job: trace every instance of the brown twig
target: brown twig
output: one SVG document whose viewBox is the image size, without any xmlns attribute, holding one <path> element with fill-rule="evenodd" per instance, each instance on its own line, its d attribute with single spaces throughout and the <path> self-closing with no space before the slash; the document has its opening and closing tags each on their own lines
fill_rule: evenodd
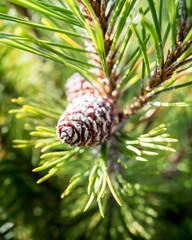
<svg viewBox="0 0 192 240">
<path fill-rule="evenodd" d="M 135 114 L 150 101 L 152 100 L 155 95 L 152 95 L 148 94 L 158 87 L 163 83 L 170 79 L 175 71 L 180 67 L 188 63 L 189 61 L 185 59 L 181 62 L 177 64 L 177 59 L 191 46 L 192 42 L 192 40 L 188 40 L 190 41 L 184 46 L 182 44 L 179 40 L 184 39 L 187 35 L 190 29 L 187 25 L 183 23 L 183 26 L 187 26 L 184 30 L 182 27 L 183 33 L 179 32 L 178 35 L 178 40 L 176 44 L 174 49 L 169 49 L 168 51 L 167 58 L 163 66 L 159 71 L 156 66 L 154 70 L 153 74 L 148 82 L 148 85 L 143 94 L 138 97 L 135 97 L 133 103 L 127 108 L 123 110 L 121 114 L 122 120 L 124 119 L 125 120 Z M 188 55 L 186 58 L 189 57 Z"/>
</svg>

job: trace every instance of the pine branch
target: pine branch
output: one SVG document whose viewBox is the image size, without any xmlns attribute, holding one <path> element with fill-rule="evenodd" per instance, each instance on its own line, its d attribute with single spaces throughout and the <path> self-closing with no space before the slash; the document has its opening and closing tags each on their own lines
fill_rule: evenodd
<svg viewBox="0 0 192 240">
<path fill-rule="evenodd" d="M 143 187 L 138 184 L 136 177 L 152 170 L 152 158 L 159 154 L 159 151 L 168 152 L 176 152 L 170 144 L 178 141 L 165 133 L 167 127 L 163 124 L 145 133 L 137 133 L 135 137 L 125 130 L 127 126 L 125 121 L 140 111 L 146 105 L 170 107 L 175 106 L 191 106 L 191 102 L 152 102 L 155 96 L 166 91 L 180 88 L 192 84 L 190 82 L 173 86 L 174 82 L 180 77 L 190 72 L 192 33 L 191 14 L 191 4 L 184 4 L 178 5 L 178 1 L 171 1 L 172 5 L 168 2 L 168 6 L 170 10 L 170 19 L 163 37 L 162 32 L 162 7 L 163 1 L 160 2 L 159 19 L 153 0 L 148 0 L 148 5 L 146 9 L 137 9 L 138 0 L 128 1 L 124 0 L 116 1 L 94 0 L 73 0 L 59 1 L 60 4 L 56 5 L 51 2 L 30 0 L 11 0 L 15 3 L 39 13 L 41 21 L 32 18 L 28 20 L 15 16 L 0 14 L 1 19 L 30 27 L 37 28 L 40 33 L 37 39 L 31 31 L 7 33 L 0 33 L 0 42 L 26 51 L 70 67 L 82 74 L 76 73 L 69 78 L 66 85 L 66 91 L 68 106 L 58 107 L 56 103 L 51 105 L 46 96 L 44 101 L 37 102 L 20 98 L 12 101 L 21 105 L 20 109 L 14 109 L 9 112 L 15 114 L 17 118 L 27 118 L 31 139 L 27 140 L 18 139 L 14 141 L 14 148 L 29 147 L 41 148 L 41 160 L 38 166 L 33 171 L 48 171 L 46 175 L 37 181 L 40 183 L 54 175 L 65 174 L 70 182 L 60 197 L 64 198 L 76 189 L 81 189 L 85 200 L 79 205 L 83 211 L 94 211 L 96 204 L 99 209 L 100 214 L 103 218 L 112 196 L 122 208 L 117 210 L 121 220 L 127 231 L 127 236 L 138 235 L 149 240 L 151 235 L 147 229 L 146 212 L 147 193 L 154 191 L 154 187 L 147 186 Z M 125 104 L 122 94 L 131 92 L 130 87 L 140 79 L 139 97 L 135 97 L 132 104 L 128 108 L 121 110 L 121 106 Z M 131 205 L 127 204 L 127 198 L 131 192 L 133 199 L 133 204 L 139 205 L 142 210 L 136 208 L 132 212 Z M 166 42 L 171 30 L 171 47 L 168 51 L 166 60 L 164 56 Z M 178 34 L 176 26 L 177 17 L 181 26 Z M 135 127 L 148 118 L 135 122 Z M 152 211 L 150 222 L 157 215 Z M 149 56 L 154 51 L 155 61 L 152 62 L 153 56 Z M 147 13 L 151 14 L 152 22 L 147 17 Z M 151 162 L 147 166 L 141 163 L 147 161 Z M 141 64 L 141 72 L 136 72 Z M 54 128 L 57 123 L 57 136 Z M 112 218 L 106 224 L 111 225 Z M 128 171 L 131 167 L 135 171 Z M 138 198 L 134 201 L 135 194 Z"/>
<path fill-rule="evenodd" d="M 190 59 L 186 59 L 192 54 L 191 49 L 192 40 L 191 37 L 191 33 L 192 25 L 188 27 L 186 15 L 185 18 L 182 23 L 181 31 L 178 33 L 177 37 L 177 41 L 175 45 L 168 50 L 166 61 L 161 64 L 161 69 L 160 69 L 156 66 L 151 75 L 148 81 L 147 85 L 148 85 L 145 90 L 143 90 L 144 93 L 139 96 L 139 97 L 135 99 L 132 105 L 130 105 L 128 109 L 123 110 L 121 117 L 126 119 L 135 114 L 150 101 L 154 98 L 154 97 L 153 93 L 158 92 L 160 91 L 154 91 L 160 86 L 168 80 L 173 83 L 170 79 L 178 68 L 190 62 Z M 164 90 L 167 87 L 165 83 Z"/>
</svg>

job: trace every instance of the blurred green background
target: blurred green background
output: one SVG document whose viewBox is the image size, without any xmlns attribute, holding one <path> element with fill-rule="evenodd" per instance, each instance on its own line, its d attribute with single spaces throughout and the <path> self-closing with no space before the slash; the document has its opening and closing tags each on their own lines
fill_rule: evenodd
<svg viewBox="0 0 192 240">
<path fill-rule="evenodd" d="M 43 175 L 40 173 L 32 173 L 32 169 L 36 166 L 39 160 L 39 150 L 27 148 L 25 149 L 14 149 L 12 146 L 13 139 L 28 139 L 29 135 L 25 129 L 23 120 L 17 120 L 14 115 L 9 115 L 8 111 L 15 107 L 10 99 L 21 96 L 34 99 L 38 98 L 40 93 L 48 96 L 52 95 L 58 96 L 62 100 L 64 96 L 64 85 L 67 78 L 71 75 L 72 71 L 61 64 L 56 64 L 48 60 L 2 45 L 0 45 L 0 156 L 0 239 L 5 240 L 17 239 L 22 240 L 69 239 L 70 233 L 74 231 L 77 224 L 82 223 L 78 226 L 89 220 L 91 212 L 79 214 L 78 217 L 68 219 L 68 214 L 76 216 L 71 204 L 70 200 L 75 194 L 63 200 L 60 199 L 60 195 L 63 191 L 65 184 L 60 178 L 54 177 L 46 181 L 39 185 L 35 182 Z M 166 187 L 166 191 L 154 192 L 154 196 L 160 202 L 155 209 L 159 216 L 155 221 L 155 229 L 156 233 L 153 240 L 192 240 L 192 144 L 192 113 L 191 108 L 166 108 L 159 110 L 155 116 L 141 126 L 142 130 L 155 123 L 157 125 L 164 122 L 169 124 L 169 131 L 173 137 L 181 140 L 175 145 L 176 153 L 164 156 L 159 156 L 163 159 L 158 162 L 158 168 L 161 173 L 161 178 Z M 190 100 L 192 93 L 191 87 L 181 91 L 176 91 L 168 96 L 175 101 L 186 101 Z M 0 30 L 5 31 L 7 30 L 17 32 L 21 31 L 19 25 L 4 22 L 0 20 Z M 12 11 L 16 11 L 16 9 L 5 4 L 0 4 L 0 11 L 5 12 Z M 82 232 L 80 239 L 86 239 L 86 235 Z M 133 92 L 137 91 L 137 86 L 133 87 Z M 186 78 L 192 78 L 189 74 Z M 138 236 L 132 239 L 140 239 Z M 133 124 L 134 120 L 129 123 Z"/>
</svg>

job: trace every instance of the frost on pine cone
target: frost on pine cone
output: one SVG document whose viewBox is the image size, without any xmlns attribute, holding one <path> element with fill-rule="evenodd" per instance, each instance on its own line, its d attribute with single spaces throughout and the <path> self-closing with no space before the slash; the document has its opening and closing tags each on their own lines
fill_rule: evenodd
<svg viewBox="0 0 192 240">
<path fill-rule="evenodd" d="M 112 99 L 95 89 L 94 89 L 90 83 L 84 80 L 80 74 L 75 73 L 73 76 L 68 79 L 66 86 L 67 96 L 69 103 L 69 105 L 61 116 L 58 122 L 57 129 L 57 136 L 62 142 L 67 144 L 73 147 L 81 146 L 82 147 L 87 147 L 101 144 L 105 142 L 116 132 L 118 124 L 118 113 L 116 105 Z"/>
</svg>

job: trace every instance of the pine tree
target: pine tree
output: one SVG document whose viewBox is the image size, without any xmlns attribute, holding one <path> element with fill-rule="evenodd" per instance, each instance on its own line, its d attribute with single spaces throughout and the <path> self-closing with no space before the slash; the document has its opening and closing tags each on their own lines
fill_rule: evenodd
<svg viewBox="0 0 192 240">
<path fill-rule="evenodd" d="M 191 81 L 176 83 L 182 78 L 192 73 L 191 63 L 192 45 L 192 7 L 191 0 L 161 0 L 156 3 L 152 0 L 144 1 L 108 0 L 66 0 L 62 1 L 11 0 L 21 17 L 0 12 L 0 18 L 6 22 L 13 22 L 19 24 L 20 32 L 12 30 L 8 31 L 2 31 L 0 35 L 0 43 L 29 52 L 64 65 L 74 70 L 69 79 L 64 77 L 66 93 L 63 99 L 48 93 L 34 100 L 21 97 L 11 100 L 22 107 L 9 111 L 18 118 L 26 119 L 27 127 L 32 138 L 28 140 L 22 139 L 14 139 L 14 147 L 19 148 L 28 147 L 41 148 L 41 162 L 32 170 L 36 172 L 43 171 L 47 173 L 36 182 L 41 183 L 55 175 L 59 178 L 66 177 L 69 184 L 60 197 L 69 199 L 66 214 L 70 221 L 75 223 L 80 218 L 78 223 L 66 232 L 67 239 L 136 239 L 140 237 L 144 239 L 151 239 L 154 233 L 153 224 L 157 214 L 154 209 L 160 204 L 154 195 L 156 183 L 162 179 L 151 173 L 157 171 L 157 163 L 167 156 L 167 152 L 176 152 L 170 144 L 178 141 L 167 133 L 167 121 L 157 125 L 151 121 L 161 107 L 187 107 L 192 105 L 191 101 L 169 102 L 164 102 L 165 96 L 176 90 L 191 85 Z M 83 211 L 87 211 L 87 219 L 83 217 Z M 139 126 L 146 122 L 145 129 Z M 162 12 L 166 10 L 167 18 Z M 138 181 L 138 175 L 143 177 Z"/>
</svg>

